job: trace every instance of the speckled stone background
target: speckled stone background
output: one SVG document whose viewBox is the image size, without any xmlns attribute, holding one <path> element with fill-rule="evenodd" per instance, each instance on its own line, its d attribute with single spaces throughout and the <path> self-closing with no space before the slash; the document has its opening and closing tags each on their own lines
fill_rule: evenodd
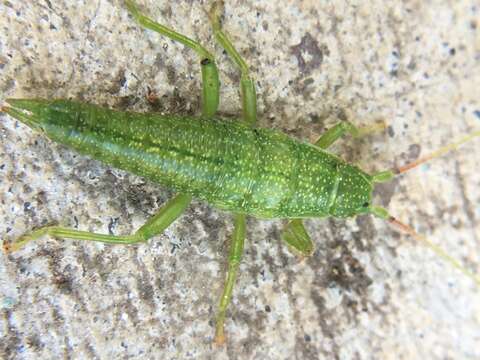
<svg viewBox="0 0 480 360">
<path fill-rule="evenodd" d="M 480 290 L 467 278 L 435 256 L 431 251 L 368 215 L 349 220 L 313 220 L 306 222 L 317 246 L 314 256 L 303 261 L 290 254 L 278 239 L 283 222 L 250 219 L 245 255 L 226 327 L 230 339 L 223 349 L 212 346 L 213 320 L 223 281 L 232 216 L 195 201 L 183 217 L 163 234 L 138 247 L 124 247 L 44 238 L 11 255 L 0 254 L 0 357 L 6 359 L 320 359 L 480 359 Z M 371 172 L 406 163 L 480 127 L 480 4 L 472 0 L 428 1 L 242 1 L 227 1 L 224 23 L 239 50 L 251 66 L 258 81 L 260 126 L 279 129 L 299 138 L 312 140 L 342 117 L 364 126 L 385 118 L 389 131 L 360 140 L 343 139 L 331 149 Z M 184 47 L 141 28 L 131 19 L 121 1 L 9 1 L 0 2 L 0 101 L 8 97 L 72 98 L 126 110 L 198 113 L 200 91 L 198 58 Z M 0 115 L 0 237 L 11 241 L 30 229 L 54 221 L 80 229 L 124 235 L 135 230 L 172 195 L 169 190 L 88 159 L 55 144 L 5 115 Z M 480 140 L 378 188 L 376 202 L 433 239 L 472 271 L 480 272 Z M 238 73 L 220 47 L 214 44 L 205 12 L 207 2 L 138 1 L 143 11 L 214 48 L 221 68 L 223 115 L 239 114 Z M 151 106 L 145 99 L 149 90 L 158 96 L 159 102 Z"/>
</svg>

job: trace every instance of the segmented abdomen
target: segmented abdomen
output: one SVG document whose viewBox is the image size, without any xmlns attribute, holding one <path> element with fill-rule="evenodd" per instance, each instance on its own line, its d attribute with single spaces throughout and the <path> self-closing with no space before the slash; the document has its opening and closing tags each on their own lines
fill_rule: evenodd
<svg viewBox="0 0 480 360">
<path fill-rule="evenodd" d="M 335 203 L 342 166 L 347 166 L 341 160 L 308 144 L 301 143 L 280 133 L 265 129 L 252 129 L 238 122 L 213 119 L 118 112 L 95 106 L 63 100 L 59 100 L 49 104 L 49 113 L 42 126 L 49 137 L 103 162 L 131 172 L 180 191 L 189 193 L 222 209 L 246 213 L 263 218 L 324 216 L 330 213 Z"/>
</svg>

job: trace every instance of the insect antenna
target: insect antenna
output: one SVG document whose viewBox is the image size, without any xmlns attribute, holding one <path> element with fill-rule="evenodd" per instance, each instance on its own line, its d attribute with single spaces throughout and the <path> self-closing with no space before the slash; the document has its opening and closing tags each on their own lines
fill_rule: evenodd
<svg viewBox="0 0 480 360">
<path fill-rule="evenodd" d="M 406 224 L 401 222 L 394 217 L 389 214 L 386 209 L 379 207 L 371 207 L 370 209 L 371 213 L 378 217 L 383 219 L 395 228 L 401 232 L 406 233 L 414 239 L 422 243 L 428 247 L 434 252 L 441 258 L 447 262 L 455 268 L 459 270 L 465 275 L 474 281 L 479 288 L 480 286 L 480 277 L 467 269 L 440 247 L 432 242 L 426 237 L 422 235 L 417 232 L 411 227 Z"/>
<path fill-rule="evenodd" d="M 478 130 L 465 137 L 458 141 L 442 147 L 434 152 L 403 166 L 396 168 L 392 170 L 394 174 L 401 174 L 406 172 L 430 160 L 443 155 L 448 152 L 456 149 L 460 146 L 469 141 L 477 137 L 480 137 L 480 130 Z"/>
<path fill-rule="evenodd" d="M 380 218 L 384 219 L 395 228 L 409 235 L 416 240 L 426 245 L 440 257 L 474 281 L 479 288 L 480 286 L 480 276 L 473 273 L 460 264 L 457 260 L 452 257 L 444 250 L 429 240 L 424 236 L 418 233 L 411 227 L 401 222 L 389 214 L 387 210 L 379 207 L 371 207 L 370 212 Z M 406 172 L 430 160 L 443 155 L 448 152 L 456 149 L 465 143 L 477 137 L 480 137 L 480 130 L 477 130 L 466 136 L 458 141 L 442 147 L 430 154 L 403 166 L 389 170 L 379 172 L 372 177 L 374 182 L 382 182 L 389 181 L 395 176 Z"/>
<path fill-rule="evenodd" d="M 392 216 L 388 217 L 387 222 L 393 226 L 401 231 L 406 233 L 416 240 L 423 243 L 427 246 L 439 256 L 454 267 L 459 270 L 465 275 L 469 277 L 480 287 L 480 277 L 476 275 L 467 269 L 463 266 L 455 259 L 451 256 L 443 249 L 432 242 L 424 236 L 418 233 L 411 227 L 401 222 Z"/>
</svg>

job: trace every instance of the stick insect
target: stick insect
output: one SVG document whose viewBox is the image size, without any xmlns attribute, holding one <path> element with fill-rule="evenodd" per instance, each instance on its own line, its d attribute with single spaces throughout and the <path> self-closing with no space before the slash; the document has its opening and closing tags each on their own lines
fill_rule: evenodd
<svg viewBox="0 0 480 360">
<path fill-rule="evenodd" d="M 22 237 L 17 242 L 4 244 L 6 252 L 16 250 L 30 241 L 47 234 L 53 237 L 127 244 L 143 242 L 162 232 L 183 213 L 193 197 L 202 199 L 221 209 L 235 212 L 235 229 L 232 238 L 225 289 L 221 298 L 217 317 L 215 341 L 219 344 L 225 342 L 224 325 L 227 307 L 231 300 L 243 248 L 247 214 L 262 218 L 285 218 L 290 220 L 281 238 L 297 253 L 307 257 L 313 253 L 313 243 L 301 220 L 305 218 L 333 216 L 342 218 L 369 213 L 387 221 L 401 230 L 424 242 L 438 254 L 470 277 L 476 279 L 457 262 L 383 209 L 372 204 L 371 195 L 374 183 L 389 181 L 395 176 L 459 146 L 480 134 L 475 132 L 461 140 L 411 164 L 371 175 L 327 152 L 327 148 L 344 135 L 361 136 L 376 129 L 358 128 L 347 122 L 341 122 L 329 130 L 313 145 L 301 143 L 276 132 L 256 128 L 256 106 L 255 83 L 248 66 L 219 25 L 218 8 L 214 5 L 209 13 L 215 37 L 240 70 L 243 114 L 241 123 L 229 123 L 216 117 L 219 99 L 219 81 L 214 56 L 200 44 L 152 20 L 140 13 L 133 1 L 126 1 L 127 8 L 139 24 L 183 44 L 196 52 L 201 66 L 203 91 L 202 116 L 197 119 L 173 115 L 165 116 L 114 112 L 94 106 L 63 100 L 35 100 L 9 99 L 2 110 L 33 128 L 46 133 L 50 138 L 116 167 L 124 169 L 171 187 L 180 192 L 134 234 L 125 236 L 94 234 L 56 226 L 39 229 Z"/>
</svg>

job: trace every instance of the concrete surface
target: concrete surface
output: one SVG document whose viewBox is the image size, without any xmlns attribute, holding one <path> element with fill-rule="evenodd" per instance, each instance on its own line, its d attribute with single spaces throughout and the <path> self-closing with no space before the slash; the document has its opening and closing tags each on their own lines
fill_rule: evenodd
<svg viewBox="0 0 480 360">
<path fill-rule="evenodd" d="M 9 256 L 0 255 L 0 357 L 7 359 L 322 359 L 480 359 L 480 294 L 473 282 L 435 256 L 431 251 L 368 215 L 347 221 L 314 219 L 306 223 L 318 245 L 314 256 L 301 262 L 278 241 L 282 222 L 249 220 L 248 241 L 226 328 L 230 339 L 224 349 L 212 346 L 214 313 L 222 285 L 232 217 L 196 201 L 183 217 L 164 233 L 143 246 L 127 247 L 43 239 Z M 410 161 L 480 127 L 480 5 L 472 0 L 417 1 L 234 1 L 226 3 L 225 26 L 258 78 L 260 125 L 282 130 L 300 138 L 312 140 L 341 117 L 363 126 L 384 118 L 390 126 L 387 132 L 356 141 L 342 140 L 332 150 L 372 172 Z M 200 91 L 197 58 L 185 48 L 139 27 L 128 15 L 121 1 L 9 1 L 0 2 L 0 101 L 8 97 L 74 98 L 119 109 L 198 113 Z M 169 190 L 85 158 L 55 144 L 8 117 L 0 115 L 0 237 L 9 241 L 37 226 L 52 222 L 100 232 L 129 233 L 142 224 L 172 194 Z M 480 273 L 480 140 L 380 187 L 375 201 L 434 240 L 471 270 Z M 207 2 L 144 1 L 138 3 L 153 17 L 214 48 L 206 16 Z M 223 82 L 221 111 L 226 114 L 239 114 L 238 73 L 219 47 L 215 46 Z M 144 99 L 149 87 L 161 99 L 154 107 Z"/>
</svg>

